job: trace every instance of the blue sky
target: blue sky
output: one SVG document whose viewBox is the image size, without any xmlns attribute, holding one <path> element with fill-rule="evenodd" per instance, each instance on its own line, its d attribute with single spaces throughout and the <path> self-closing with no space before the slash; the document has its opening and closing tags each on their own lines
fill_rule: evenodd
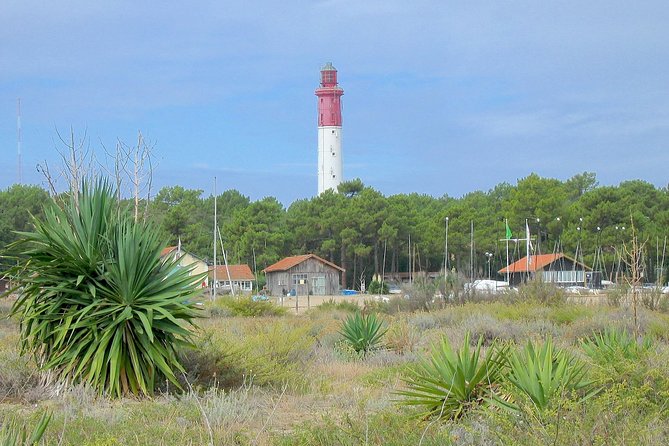
<svg viewBox="0 0 669 446">
<path fill-rule="evenodd" d="M 410 1 L 381 0 L 272 1 L 117 1 L 113 2 L 4 0 L 0 14 L 0 189 L 16 182 L 16 98 L 22 99 L 24 182 L 43 183 L 34 166 L 41 161 L 57 166 L 59 142 L 56 132 L 86 134 L 91 148 L 97 151 L 120 140 L 132 144 L 139 129 L 154 144 L 158 165 L 154 174 L 155 188 L 177 184 L 210 192 L 216 175 L 219 191 L 234 188 L 254 199 L 273 195 L 285 204 L 317 193 L 316 96 L 320 67 L 329 60 L 338 68 L 340 85 L 344 88 L 344 177 L 356 178 L 388 195 L 412 192 L 454 196 L 516 180 L 532 173 L 564 180 L 582 171 L 594 171 L 602 185 L 638 178 L 666 187 L 669 157 L 669 3 L 664 1 Z"/>
</svg>

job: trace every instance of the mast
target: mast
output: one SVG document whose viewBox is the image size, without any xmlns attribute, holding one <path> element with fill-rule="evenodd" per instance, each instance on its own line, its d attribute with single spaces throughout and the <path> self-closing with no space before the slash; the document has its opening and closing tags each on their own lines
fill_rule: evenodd
<svg viewBox="0 0 669 446">
<path fill-rule="evenodd" d="M 531 264 L 530 257 L 530 232 L 529 228 L 528 219 L 526 219 L 526 263 L 527 279 L 529 282 L 530 274 L 530 262 Z"/>
<path fill-rule="evenodd" d="M 470 231 L 470 280 L 473 285 L 474 279 L 474 227 L 473 220 L 471 220 L 470 223 L 471 228 Z"/>
<path fill-rule="evenodd" d="M 444 264 L 444 284 L 446 284 L 448 272 L 448 231 L 449 217 L 445 217 L 445 243 Z"/>
<path fill-rule="evenodd" d="M 224 248 L 221 234 L 217 226 L 218 237 L 221 244 L 221 248 L 224 260 L 224 264 L 226 268 L 226 271 L 230 285 L 231 293 L 232 296 L 235 296 L 234 287 L 228 264 L 226 252 Z"/>
<path fill-rule="evenodd" d="M 214 177 L 214 229 L 213 236 L 214 248 L 213 255 L 214 259 L 213 272 L 212 299 L 216 296 L 217 280 L 217 235 L 216 237 L 217 229 L 217 206 L 216 177 Z"/>
<path fill-rule="evenodd" d="M 19 97 L 17 100 L 17 147 L 18 163 L 17 170 L 18 180 L 18 184 L 22 184 L 22 138 L 21 115 L 21 100 Z"/>
<path fill-rule="evenodd" d="M 510 287 L 509 276 L 509 236 L 507 235 L 505 236 L 506 246 L 506 278 L 507 286 Z M 509 227 L 508 224 L 508 219 L 505 219 L 505 229 Z"/>
</svg>

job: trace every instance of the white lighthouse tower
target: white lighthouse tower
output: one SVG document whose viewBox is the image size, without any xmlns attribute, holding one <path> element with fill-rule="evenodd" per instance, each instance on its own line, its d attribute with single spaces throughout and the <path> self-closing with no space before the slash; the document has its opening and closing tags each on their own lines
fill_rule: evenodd
<svg viewBox="0 0 669 446">
<path fill-rule="evenodd" d="M 341 97 L 344 91 L 337 83 L 337 71 L 329 61 L 321 70 L 321 78 L 320 87 L 316 89 L 315 93 L 318 98 L 318 195 L 329 189 L 336 189 L 343 179 L 342 128 Z"/>
</svg>

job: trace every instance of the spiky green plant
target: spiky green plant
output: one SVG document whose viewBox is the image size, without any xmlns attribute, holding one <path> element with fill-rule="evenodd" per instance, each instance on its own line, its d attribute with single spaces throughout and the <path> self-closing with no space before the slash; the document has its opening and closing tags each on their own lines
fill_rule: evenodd
<svg viewBox="0 0 669 446">
<path fill-rule="evenodd" d="M 38 444 L 41 440 L 48 425 L 51 419 L 51 413 L 45 412 L 29 434 L 26 425 L 15 420 L 7 418 L 2 422 L 2 427 L 0 430 L 0 446 L 32 446 Z"/>
<path fill-rule="evenodd" d="M 612 364 L 618 361 L 631 361 L 638 360 L 642 355 L 650 350 L 653 344 L 651 339 L 647 337 L 643 337 L 639 340 L 635 339 L 633 335 L 627 330 L 611 328 L 606 328 L 603 333 L 593 333 L 592 336 L 581 341 L 581 346 L 585 353 L 595 361 L 600 364 Z"/>
<path fill-rule="evenodd" d="M 339 333 L 344 337 L 344 341 L 357 353 L 364 355 L 371 351 L 376 349 L 381 345 L 381 341 L 387 330 L 384 325 L 382 320 L 372 313 L 363 316 L 359 310 L 352 315 L 349 315 L 342 323 Z"/>
<path fill-rule="evenodd" d="M 483 357 L 481 353 L 483 338 L 479 337 L 476 346 L 472 349 L 470 345 L 470 333 L 467 332 L 461 349 L 454 350 L 445 337 L 440 342 L 432 346 L 431 356 L 422 359 L 409 377 L 404 379 L 408 389 L 395 392 L 404 398 L 400 401 L 403 405 L 423 407 L 420 416 L 458 419 L 472 409 L 485 403 L 498 386 L 502 378 L 506 364 L 507 346 L 495 343 L 487 351 Z"/>
<path fill-rule="evenodd" d="M 152 394 L 156 380 L 164 377 L 179 386 L 174 372 L 183 370 L 176 356 L 177 347 L 190 343 L 190 328 L 200 314 L 193 305 L 201 277 L 178 265 L 178 260 L 162 261 L 160 255 L 163 244 L 158 230 L 150 224 L 134 221 L 129 212 L 116 202 L 114 192 L 106 182 L 100 181 L 94 186 L 84 183 L 76 201 L 74 195 L 60 207 L 54 202 L 47 206 L 43 220 L 34 220 L 35 232 L 20 233 L 20 239 L 10 247 L 17 255 L 19 263 L 10 273 L 15 279 L 19 296 L 12 308 L 12 314 L 20 317 L 21 352 L 33 354 L 38 364 L 58 380 L 66 382 L 87 382 L 102 393 L 114 396 L 126 394 Z"/>
<path fill-rule="evenodd" d="M 564 350 L 554 348 L 552 340 L 549 338 L 538 347 L 529 340 L 524 349 L 514 352 L 509 359 L 510 370 L 507 379 L 524 397 L 528 398 L 533 408 L 540 414 L 544 413 L 553 403 L 561 397 L 572 393 L 579 394 L 578 398 L 583 401 L 598 392 L 592 381 L 588 379 L 586 364 Z M 513 411 L 519 411 L 518 401 L 511 401 L 507 399 L 496 398 L 497 406 Z"/>
</svg>

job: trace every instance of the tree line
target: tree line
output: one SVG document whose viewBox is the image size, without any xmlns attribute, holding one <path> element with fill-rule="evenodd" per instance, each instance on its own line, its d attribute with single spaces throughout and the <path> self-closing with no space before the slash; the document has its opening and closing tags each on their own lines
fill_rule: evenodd
<svg viewBox="0 0 669 446">
<path fill-rule="evenodd" d="M 415 271 L 443 271 L 447 251 L 448 269 L 466 277 L 485 278 L 506 266 L 506 223 L 510 227 L 512 240 L 525 238 L 526 223 L 532 235 L 531 243 L 535 253 L 561 252 L 603 272 L 606 279 L 625 266 L 620 257 L 623 245 L 631 240 L 633 226 L 644 243 L 644 281 L 666 281 L 666 240 L 669 224 L 669 188 L 660 188 L 641 180 L 625 181 L 616 186 L 599 186 L 594 173 L 584 172 L 564 181 L 531 174 L 514 184 L 502 183 L 487 191 L 475 191 L 458 198 L 445 195 L 438 197 L 414 193 L 385 196 L 358 179 L 342 183 L 337 191 L 328 191 L 316 197 L 295 201 L 286 208 L 273 196 L 254 201 L 236 190 L 228 190 L 217 196 L 217 222 L 229 263 L 245 263 L 259 271 L 285 256 L 314 253 L 346 269 L 345 286 L 358 288 L 363 279 L 368 284 L 374 274 Z M 211 263 L 213 259 L 214 227 L 214 196 L 204 196 L 203 191 L 173 186 L 162 188 L 149 203 L 148 214 L 169 245 L 176 245 L 180 241 L 184 249 Z M 30 229 L 30 214 L 40 216 L 42 203 L 49 199 L 49 194 L 40 187 L 15 185 L 0 192 L 0 250 L 16 238 L 14 231 Z M 510 262 L 525 256 L 525 241 L 510 241 Z"/>
</svg>

